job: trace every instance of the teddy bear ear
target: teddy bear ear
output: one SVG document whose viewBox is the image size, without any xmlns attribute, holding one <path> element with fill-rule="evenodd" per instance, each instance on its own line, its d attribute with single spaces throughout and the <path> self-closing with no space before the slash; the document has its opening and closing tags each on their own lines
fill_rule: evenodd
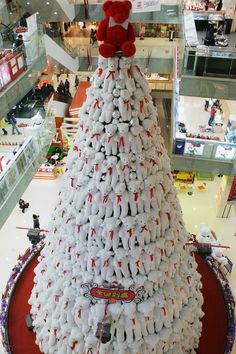
<svg viewBox="0 0 236 354">
<path fill-rule="evenodd" d="M 112 4 L 112 1 L 109 0 L 105 2 L 102 7 L 102 8 L 105 13 Z M 127 2 L 129 2 L 128 0 Z"/>
<path fill-rule="evenodd" d="M 124 2 L 129 8 L 130 10 L 132 7 L 132 3 L 130 1 L 126 1 Z"/>
</svg>

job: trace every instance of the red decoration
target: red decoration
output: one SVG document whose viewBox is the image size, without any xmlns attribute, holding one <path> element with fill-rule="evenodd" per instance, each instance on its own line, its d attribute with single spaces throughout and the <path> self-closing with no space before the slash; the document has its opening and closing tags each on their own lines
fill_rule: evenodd
<svg viewBox="0 0 236 354">
<path fill-rule="evenodd" d="M 90 291 L 91 296 L 95 298 L 102 299 L 110 300 L 125 301 L 133 301 L 135 297 L 135 293 L 133 291 L 129 290 L 112 289 L 98 288 L 92 288 Z"/>
<path fill-rule="evenodd" d="M 132 5 L 130 1 L 113 1 L 113 2 L 109 0 L 104 3 L 102 8 L 105 14 L 106 18 L 102 20 L 98 28 L 97 35 L 97 39 L 104 42 L 99 46 L 99 52 L 103 57 L 107 58 L 113 55 L 116 51 L 121 50 L 125 56 L 132 56 L 135 54 L 136 50 L 134 43 L 135 39 L 135 35 L 133 27 L 128 21 L 129 16 Z"/>
</svg>

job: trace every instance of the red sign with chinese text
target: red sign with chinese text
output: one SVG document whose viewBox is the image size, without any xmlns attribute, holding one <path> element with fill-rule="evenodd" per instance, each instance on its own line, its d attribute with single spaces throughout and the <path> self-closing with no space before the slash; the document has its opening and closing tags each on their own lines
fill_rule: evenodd
<svg viewBox="0 0 236 354">
<path fill-rule="evenodd" d="M 125 301 L 133 301 L 135 297 L 135 293 L 133 291 L 129 290 L 112 289 L 98 288 L 92 288 L 90 291 L 91 296 L 95 298 L 108 300 Z"/>
</svg>

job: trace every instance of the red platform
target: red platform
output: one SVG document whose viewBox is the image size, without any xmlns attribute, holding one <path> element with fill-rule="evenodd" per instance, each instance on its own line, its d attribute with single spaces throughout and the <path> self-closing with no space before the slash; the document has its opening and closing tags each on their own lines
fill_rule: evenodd
<svg viewBox="0 0 236 354">
<path fill-rule="evenodd" d="M 196 255 L 196 260 L 198 264 L 198 270 L 202 276 L 204 302 L 203 309 L 205 315 L 203 318 L 203 330 L 199 347 L 197 351 L 198 354 L 224 354 L 226 345 L 227 335 L 227 314 L 223 294 L 220 286 L 216 278 L 210 269 L 198 255 Z M 9 339 L 13 354 L 39 354 L 41 353 L 35 342 L 35 334 L 27 329 L 25 323 L 25 316 L 29 313 L 30 309 L 28 302 L 33 285 L 34 269 L 37 264 L 37 256 L 30 262 L 17 282 L 11 301 L 9 311 L 8 325 L 9 331 Z"/>
</svg>

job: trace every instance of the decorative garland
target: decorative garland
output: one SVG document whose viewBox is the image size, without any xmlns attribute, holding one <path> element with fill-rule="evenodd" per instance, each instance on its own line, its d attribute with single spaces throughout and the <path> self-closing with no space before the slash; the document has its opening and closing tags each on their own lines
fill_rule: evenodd
<svg viewBox="0 0 236 354">
<path fill-rule="evenodd" d="M 11 272 L 10 276 L 7 282 L 6 287 L 1 299 L 0 304 L 0 322 L 2 338 L 2 343 L 6 352 L 7 353 L 11 353 L 11 349 L 9 345 L 7 331 L 7 324 L 8 310 L 10 302 L 12 292 L 17 281 L 19 277 L 29 262 L 34 258 L 35 254 L 39 252 L 44 246 L 43 240 L 46 236 L 41 234 L 39 243 L 34 245 L 27 249 L 23 256 L 19 255 L 17 264 L 13 268 Z"/>
</svg>

